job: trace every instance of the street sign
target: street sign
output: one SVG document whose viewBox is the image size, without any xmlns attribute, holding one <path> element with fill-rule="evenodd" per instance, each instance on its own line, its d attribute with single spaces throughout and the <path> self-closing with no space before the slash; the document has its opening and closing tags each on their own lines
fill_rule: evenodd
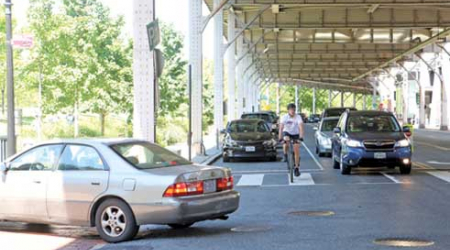
<svg viewBox="0 0 450 250">
<path fill-rule="evenodd" d="M 151 22 L 146 26 L 147 30 L 148 39 L 149 41 L 149 45 L 150 51 L 153 51 L 160 42 L 160 33 L 158 20 L 154 20 L 156 21 Z"/>
<path fill-rule="evenodd" d="M 16 35 L 13 39 L 12 41 L 13 45 L 14 48 L 27 49 L 29 49 L 33 47 L 34 43 L 34 39 L 32 35 Z"/>
</svg>

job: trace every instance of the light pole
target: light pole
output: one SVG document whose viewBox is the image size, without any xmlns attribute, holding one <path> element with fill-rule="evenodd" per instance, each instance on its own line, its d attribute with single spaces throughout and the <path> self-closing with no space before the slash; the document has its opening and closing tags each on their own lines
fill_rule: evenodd
<svg viewBox="0 0 450 250">
<path fill-rule="evenodd" d="M 6 41 L 7 63 L 7 156 L 10 156 L 16 153 L 16 147 L 15 124 L 15 120 L 14 109 L 15 111 L 14 102 L 14 85 L 13 62 L 12 34 L 12 11 L 11 13 L 12 5 L 11 0 L 5 0 L 5 6 L 6 28 Z"/>
</svg>

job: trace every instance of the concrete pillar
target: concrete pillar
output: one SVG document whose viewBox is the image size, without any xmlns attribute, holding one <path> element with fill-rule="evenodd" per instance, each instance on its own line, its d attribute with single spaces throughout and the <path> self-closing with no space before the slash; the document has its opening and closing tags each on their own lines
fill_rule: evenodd
<svg viewBox="0 0 450 250">
<path fill-rule="evenodd" d="M 224 81 L 223 58 L 223 10 L 220 10 L 214 17 L 214 32 L 213 36 L 214 46 L 214 124 L 216 135 L 216 146 L 219 147 L 219 138 L 220 132 L 223 128 L 223 120 L 224 122 L 223 111 L 224 90 L 223 81 Z M 218 7 L 222 0 L 214 0 L 214 8 Z"/>
<path fill-rule="evenodd" d="M 345 95 L 344 97 L 345 94 L 342 90 L 340 94 L 341 107 L 344 107 L 345 97 L 344 99 Z"/>
<path fill-rule="evenodd" d="M 316 90 L 316 89 L 314 86 L 313 91 L 313 97 L 312 110 L 312 114 L 316 114 L 316 100 L 317 102 L 316 97 L 316 93 L 317 95 Z"/>
<path fill-rule="evenodd" d="M 236 61 L 235 57 L 236 49 L 235 42 L 227 49 L 228 72 L 228 80 L 227 78 L 228 84 L 228 121 L 234 120 L 236 117 L 236 100 L 235 93 L 236 85 L 235 81 L 236 71 Z M 235 22 L 234 13 L 228 10 L 228 39 L 231 39 L 235 34 Z"/>
<path fill-rule="evenodd" d="M 376 102 L 377 100 L 377 90 L 374 86 L 373 90 L 372 99 L 372 110 L 376 110 L 377 108 Z"/>
<path fill-rule="evenodd" d="M 133 132 L 133 137 L 153 142 L 155 142 L 155 125 L 156 127 L 155 118 L 156 109 L 155 111 L 154 93 L 155 79 L 154 73 L 153 53 L 150 53 L 148 39 L 146 31 L 146 25 L 153 20 L 154 14 L 154 0 L 133 0 L 133 39 L 134 43 L 133 50 L 133 75 L 134 93 Z"/>
<path fill-rule="evenodd" d="M 244 88 L 244 81 L 243 72 L 245 63 L 245 59 L 243 59 L 237 66 L 236 78 L 237 82 L 237 114 L 239 118 L 243 113 L 244 109 L 243 110 Z M 236 42 L 238 54 L 238 58 L 239 57 L 243 54 L 243 37 L 241 36 L 237 38 Z"/>
<path fill-rule="evenodd" d="M 202 27 L 202 0 L 189 0 L 189 63 L 192 68 L 192 122 L 191 120 L 192 128 L 192 140 L 194 151 L 197 155 L 204 154 L 203 150 L 202 129 L 202 115 L 203 111 L 202 92 L 203 87 L 202 78 L 202 35 L 201 31 Z"/>
<path fill-rule="evenodd" d="M 332 94 L 332 90 L 328 90 L 328 108 L 331 108 L 332 106 L 332 101 L 333 97 Z"/>
<path fill-rule="evenodd" d="M 363 110 L 366 110 L 367 108 L 367 96 L 365 93 L 363 96 Z"/>
<path fill-rule="evenodd" d="M 279 116 L 280 114 L 280 83 L 277 83 L 276 88 L 276 111 Z"/>
<path fill-rule="evenodd" d="M 448 54 L 444 52 L 441 52 L 442 57 L 441 58 L 441 72 L 438 73 L 442 73 L 443 82 L 441 82 L 441 121 L 440 130 L 442 130 L 447 131 L 448 129 L 449 120 L 448 111 L 449 107 L 448 106 L 449 91 L 450 81 L 450 75 L 447 73 L 450 72 L 450 58 Z M 449 51 L 450 45 L 446 44 L 445 48 L 446 46 L 447 51 Z"/>
<path fill-rule="evenodd" d="M 429 74 L 428 69 L 424 62 L 419 62 L 419 75 L 420 87 L 419 92 L 420 90 L 419 117 L 419 128 L 425 128 L 426 126 L 427 120 L 426 113 L 426 109 L 425 104 L 426 106 L 425 91 L 424 86 L 428 86 L 430 83 L 430 78 Z"/>
</svg>

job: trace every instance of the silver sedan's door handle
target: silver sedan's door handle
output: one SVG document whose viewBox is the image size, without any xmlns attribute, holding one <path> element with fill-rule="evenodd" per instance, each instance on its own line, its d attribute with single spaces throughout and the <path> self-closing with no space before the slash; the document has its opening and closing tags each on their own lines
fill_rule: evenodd
<svg viewBox="0 0 450 250">
<path fill-rule="evenodd" d="M 41 184 L 41 181 L 39 180 L 33 180 L 33 183 L 37 184 Z"/>
<path fill-rule="evenodd" d="M 91 182 L 91 185 L 98 186 L 100 186 L 101 183 L 99 182 Z"/>
</svg>

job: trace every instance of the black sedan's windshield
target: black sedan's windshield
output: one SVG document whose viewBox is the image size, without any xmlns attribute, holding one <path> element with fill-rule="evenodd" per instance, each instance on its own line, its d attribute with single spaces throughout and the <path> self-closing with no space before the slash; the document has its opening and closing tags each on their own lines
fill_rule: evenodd
<svg viewBox="0 0 450 250">
<path fill-rule="evenodd" d="M 264 122 L 260 122 L 248 121 L 250 122 L 244 121 L 235 121 L 237 122 L 233 122 L 230 124 L 228 129 L 230 133 L 243 133 L 258 132 L 262 133 L 266 132 L 270 132 L 267 126 Z"/>
<path fill-rule="evenodd" d="M 347 123 L 347 132 L 351 133 L 362 132 L 400 132 L 401 130 L 395 118 L 395 117 L 386 115 L 382 116 L 374 116 L 356 115 L 354 116 L 350 116 Z"/>
<path fill-rule="evenodd" d="M 131 164 L 137 168 L 142 169 L 148 169 L 166 167 L 185 165 L 192 164 L 189 161 L 168 150 L 156 145 L 148 143 L 139 142 L 135 143 L 118 144 L 111 146 L 114 151 L 126 160 Z"/>
</svg>

